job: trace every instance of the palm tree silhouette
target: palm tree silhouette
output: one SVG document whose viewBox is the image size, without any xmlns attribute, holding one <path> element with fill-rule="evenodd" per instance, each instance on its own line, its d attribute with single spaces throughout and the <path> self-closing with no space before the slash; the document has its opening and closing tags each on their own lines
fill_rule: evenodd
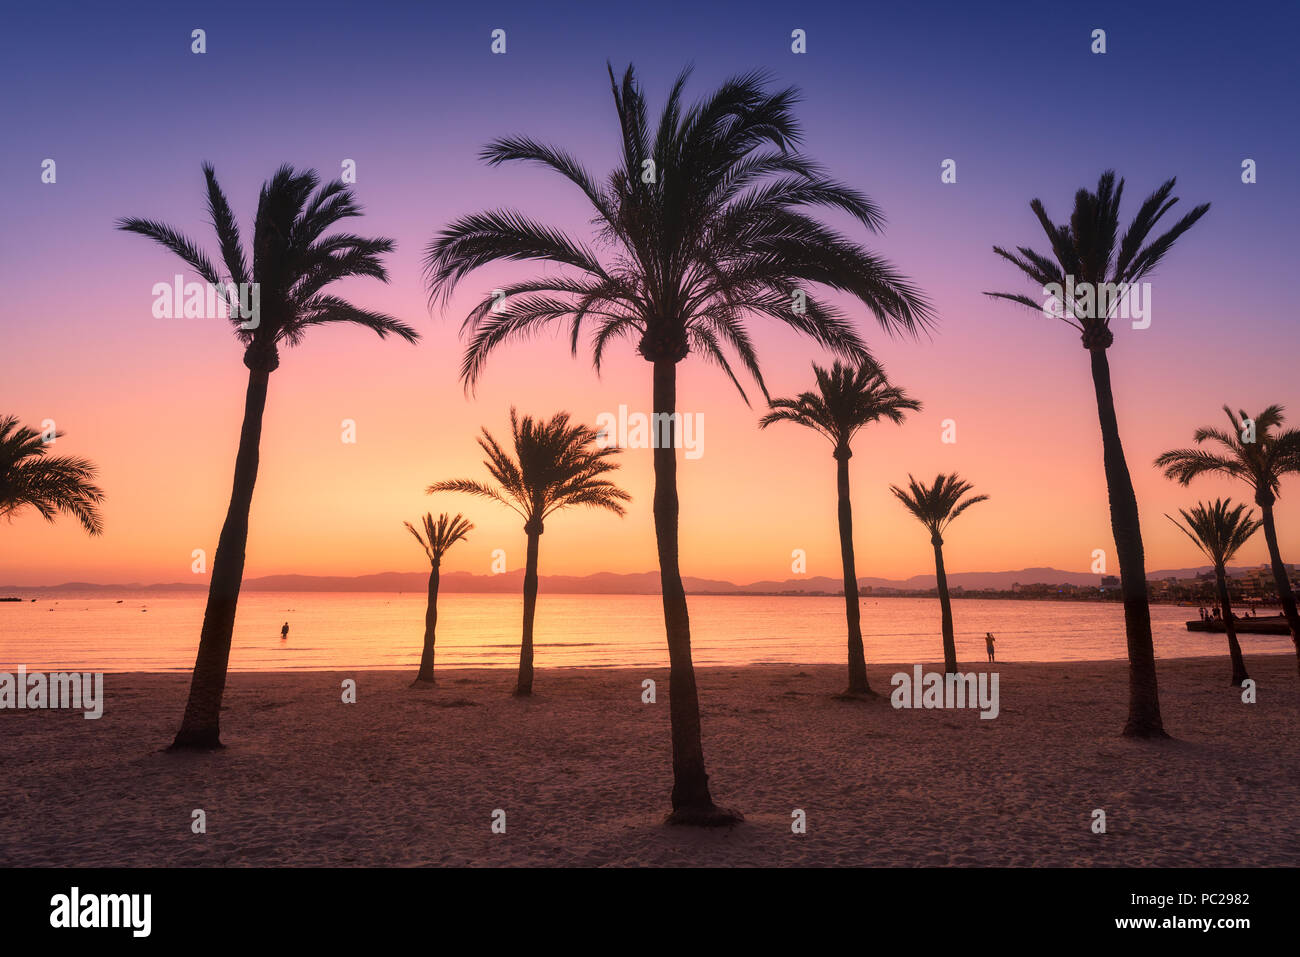
<svg viewBox="0 0 1300 957">
<path fill-rule="evenodd" d="M 392 239 L 369 239 L 346 233 L 322 234 L 339 220 L 362 215 L 351 189 L 338 180 L 319 187 L 318 174 L 284 165 L 262 187 L 253 226 L 250 269 L 235 218 L 210 164 L 203 164 L 209 212 L 229 282 L 253 285 L 259 292 L 260 311 L 250 324 L 232 310 L 231 323 L 242 346 L 249 375 L 231 499 L 216 551 L 196 662 L 184 718 L 171 748 L 220 748 L 219 722 L 233 628 L 245 559 L 249 514 L 258 467 L 261 430 L 270 373 L 279 366 L 279 346 L 296 346 L 312 327 L 345 322 L 369 328 L 382 338 L 392 334 L 413 343 L 419 335 L 405 323 L 386 315 L 367 311 L 323 290 L 331 283 L 349 277 L 366 276 L 388 281 L 380 256 L 395 248 Z M 225 282 L 205 251 L 174 228 L 153 220 L 125 217 L 116 224 L 121 229 L 151 238 L 176 254 L 210 286 Z"/>
<path fill-rule="evenodd" d="M 1212 562 L 1215 570 L 1218 598 L 1225 626 L 1232 664 L 1232 685 L 1241 686 L 1248 677 L 1234 625 L 1226 575 L 1226 564 L 1262 524 L 1255 519 L 1245 504 L 1231 505 L 1231 499 L 1217 499 L 1211 504 L 1200 502 L 1190 510 L 1180 509 L 1185 525 L 1166 514 L 1170 521 L 1188 536 Z"/>
<path fill-rule="evenodd" d="M 1300 668 L 1300 617 L 1286 569 L 1280 554 L 1274 519 L 1274 506 L 1280 491 L 1280 482 L 1283 475 L 1300 473 L 1300 429 L 1280 430 L 1285 420 L 1283 406 L 1271 405 L 1251 420 L 1243 410 L 1238 416 L 1225 404 L 1224 409 L 1231 426 L 1230 432 L 1208 426 L 1197 429 L 1193 437 L 1198 446 L 1208 441 L 1221 446 L 1217 453 L 1198 448 L 1175 449 L 1158 456 L 1154 465 L 1163 469 L 1166 476 L 1186 486 L 1197 476 L 1214 472 L 1244 480 L 1253 490 L 1255 504 L 1259 506 L 1274 579 L 1297 653 L 1297 661 Z"/>
<path fill-rule="evenodd" d="M 932 485 L 927 487 L 909 474 L 909 486 L 907 490 L 891 485 L 890 490 L 930 532 L 935 555 L 937 586 L 942 615 L 942 632 L 946 673 L 955 674 L 958 668 L 956 656 L 952 612 L 942 551 L 943 533 L 955 518 L 972 505 L 987 500 L 990 496 L 983 494 L 971 496 L 962 501 L 962 497 L 973 488 L 972 484 L 963 480 L 955 473 L 948 475 L 940 473 Z"/>
<path fill-rule="evenodd" d="M 520 419 L 513 407 L 510 414 L 514 455 L 499 444 L 485 428 L 478 442 L 488 457 L 484 464 L 497 485 L 466 479 L 442 481 L 430 485 L 426 492 L 463 492 L 489 498 L 512 509 L 523 518 L 527 542 L 520 666 L 515 696 L 528 696 L 533 692 L 533 630 L 538 588 L 538 552 L 545 519 L 557 511 L 574 506 L 588 506 L 625 514 L 623 503 L 631 500 L 629 494 L 604 477 L 620 467 L 612 459 L 620 450 L 615 447 L 598 447 L 598 432 L 584 425 L 570 425 L 568 412 L 559 412 L 546 422 L 527 416 Z"/>
<path fill-rule="evenodd" d="M 669 823 L 711 825 L 734 823 L 741 815 L 715 806 L 708 787 L 701 740 L 698 697 L 691 655 L 689 614 L 679 566 L 676 365 L 693 352 L 715 363 L 745 395 L 725 350 L 730 350 L 766 394 L 746 320 L 761 315 L 784 323 L 844 357 L 858 362 L 867 354 L 853 324 L 832 306 L 814 297 L 812 287 L 823 286 L 858 297 L 886 329 L 916 332 L 930 323 L 932 314 L 923 296 L 887 262 L 806 214 L 805 207 L 837 208 L 874 231 L 884 220 L 869 198 L 827 178 L 818 166 L 794 150 L 801 136 L 793 110 L 799 94 L 792 88 L 768 94 L 761 73 L 732 78 L 697 105 L 685 109 L 682 97 L 689 70 L 678 75 L 654 130 L 632 66 L 619 82 L 610 67 L 609 76 L 619 123 L 619 163 L 602 184 L 569 153 L 521 136 L 495 140 L 481 154 L 491 166 L 517 160 L 540 164 L 577 186 L 593 209 L 598 241 L 610 254 L 602 258 L 588 245 L 513 210 L 495 210 L 469 215 L 447 226 L 429 245 L 426 266 L 430 297 L 447 299 L 465 274 L 494 261 L 535 260 L 562 268 L 494 291 L 469 312 L 462 328 L 472 334 L 461 369 L 467 387 L 474 385 L 492 351 L 506 341 L 526 337 L 545 324 L 568 321 L 571 350 L 576 355 L 584 321 L 590 325 L 593 363 L 597 371 L 609 344 L 628 339 L 653 369 L 653 412 L 666 434 L 654 444 L 654 515 L 669 656 L 674 785 Z"/>
<path fill-rule="evenodd" d="M 777 422 L 792 422 L 818 432 L 831 442 L 837 467 L 838 519 L 848 636 L 848 696 L 873 694 L 868 682 L 860 621 L 858 585 L 856 577 L 848 461 L 852 456 L 851 441 L 860 429 L 882 418 L 901 425 L 907 411 L 920 411 L 921 403 L 889 383 L 883 369 L 873 361 L 865 361 L 854 367 L 836 360 L 829 371 L 813 363 L 816 391 L 806 391 L 793 398 L 777 398 L 769 401 L 770 411 L 760 419 L 760 427 L 765 428 Z"/>
<path fill-rule="evenodd" d="M 405 526 L 422 546 L 430 562 L 431 570 L 429 578 L 423 649 L 419 671 L 413 685 L 435 685 L 434 668 L 435 637 L 437 618 L 437 603 L 441 560 L 449 548 L 458 541 L 466 540 L 468 532 L 475 527 L 459 513 L 452 517 L 442 512 L 436 521 L 430 512 L 422 519 L 423 533 L 409 522 L 404 522 Z"/>
<path fill-rule="evenodd" d="M 1210 204 L 1198 205 L 1164 234 L 1147 243 L 1153 228 L 1179 200 L 1170 196 L 1177 180 L 1170 178 L 1145 200 L 1119 240 L 1119 210 L 1124 184 L 1123 178 L 1116 184 L 1114 170 L 1102 173 L 1096 192 L 1079 189 L 1069 223 L 1057 225 L 1050 220 L 1039 198 L 1029 204 L 1050 243 L 1050 255 L 1024 246 L 1017 247 L 1018 255 L 995 245 L 994 253 L 1014 264 L 1047 295 L 1049 286 L 1064 287 L 1069 277 L 1076 286 L 1093 291 L 1093 300 L 1066 303 L 1063 296 L 1048 301 L 1062 320 L 1080 331 L 1084 348 L 1089 351 L 1102 440 L 1112 528 L 1120 569 L 1130 671 L 1129 713 L 1123 734 L 1138 737 L 1166 737 L 1160 712 L 1139 512 L 1120 438 L 1107 355 L 1114 338 L 1109 323 L 1121 300 L 1105 293 L 1116 285 L 1137 283 L 1160 263 L 1175 241 L 1206 213 Z M 1013 293 L 985 293 L 1039 310 L 1046 309 L 1044 301 Z"/>
<path fill-rule="evenodd" d="M 0 518 L 12 519 L 25 508 L 32 507 L 47 521 L 52 523 L 60 512 L 74 516 L 90 536 L 102 535 L 103 525 L 97 506 L 105 499 L 103 491 L 93 483 L 97 476 L 97 467 L 86 458 L 48 455 L 50 444 L 42 432 L 20 425 L 17 416 L 0 416 Z M 55 431 L 53 439 L 61 438 L 65 433 Z"/>
</svg>

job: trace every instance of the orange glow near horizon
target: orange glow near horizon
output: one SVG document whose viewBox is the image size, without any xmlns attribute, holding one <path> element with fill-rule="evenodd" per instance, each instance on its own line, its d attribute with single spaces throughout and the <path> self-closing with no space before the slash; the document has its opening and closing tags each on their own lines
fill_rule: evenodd
<svg viewBox="0 0 1300 957">
<path fill-rule="evenodd" d="M 444 569 L 488 574 L 493 550 L 504 548 L 511 570 L 523 562 L 523 535 L 516 515 L 493 503 L 464 496 L 422 494 L 438 478 L 484 476 L 475 436 L 481 426 L 507 436 L 509 406 L 540 416 L 564 409 L 588 423 L 620 406 L 649 412 L 650 368 L 628 349 L 614 356 L 598 379 L 585 354 L 570 358 L 566 342 L 548 337 L 502 348 L 472 398 L 456 380 L 460 350 L 455 321 L 428 318 L 409 261 L 390 287 L 357 288 L 356 299 L 416 320 L 426 339 L 415 347 L 355 329 L 326 329 L 285 354 L 271 380 L 245 576 L 287 573 L 349 575 L 424 568 L 424 557 L 401 525 L 427 511 L 463 511 L 477 528 L 447 556 Z M 870 335 L 892 379 L 925 403 L 903 426 L 876 424 L 860 433 L 850 465 L 859 575 L 898 578 L 934 572 L 929 538 L 888 492 L 888 484 L 955 469 L 993 499 L 966 512 L 946 536 L 949 571 L 996 571 L 1042 566 L 1084 571 L 1097 547 L 1113 556 L 1095 410 L 1085 354 L 1067 329 L 1015 312 L 982 305 L 987 319 L 946 325 L 931 341 L 893 342 Z M 210 565 L 228 497 L 242 409 L 244 370 L 234 338 L 214 320 L 118 320 L 82 323 L 83 349 L 63 350 L 52 323 L 37 327 L 33 349 L 51 358 L 41 375 L 19 373 L 21 403 L 6 402 L 31 425 L 52 417 L 66 434 L 56 451 L 89 456 L 101 467 L 106 535 L 91 540 L 68 519 L 52 527 L 30 512 L 1 530 L 0 584 L 193 581 L 192 551 L 203 547 Z M 760 432 L 756 416 L 718 370 L 692 359 L 679 368 L 679 408 L 704 415 L 703 456 L 679 459 L 684 574 L 743 582 L 791 578 L 791 551 L 805 549 L 809 575 L 839 576 L 833 460 L 823 438 L 785 423 Z M 1123 435 L 1143 514 L 1148 570 L 1203 565 L 1203 558 L 1161 515 L 1199 499 L 1244 491 L 1233 483 L 1206 479 L 1182 490 L 1149 467 L 1158 451 L 1187 443 L 1195 426 L 1218 419 L 1218 398 L 1144 390 L 1138 368 L 1152 353 L 1134 353 L 1122 333 L 1112 356 Z M 650 507 L 653 483 L 649 451 L 627 450 L 619 479 L 635 498 L 626 518 L 574 509 L 551 518 L 542 541 L 541 574 L 648 571 L 657 567 Z M 771 394 L 787 395 L 807 387 L 815 348 L 768 326 L 761 353 Z M 967 358 L 988 329 L 1009 335 L 1011 323 L 1024 323 L 1005 349 L 981 354 L 977 374 L 970 374 Z M 1277 512 L 1284 559 L 1300 555 L 1300 539 L 1285 491 Z M 1266 562 L 1263 535 L 1255 536 L 1236 564 Z M 941 422 L 957 421 L 957 443 L 941 443 Z M 356 420 L 357 443 L 342 442 L 343 419 Z M 141 245 L 134 253 L 158 267 L 164 255 Z M 123 348 L 122 328 L 136 329 L 134 345 Z M 1271 397 L 1252 387 L 1253 408 Z M 1158 354 L 1162 330 L 1148 333 Z"/>
<path fill-rule="evenodd" d="M 772 20 L 616 39 L 594 19 L 580 45 L 570 33 L 499 58 L 453 43 L 437 58 L 405 25 L 370 50 L 385 66 L 350 78 L 353 110 L 286 85 L 259 83 L 256 43 L 216 71 L 178 47 L 184 83 L 131 82 L 116 62 L 152 63 L 163 20 L 104 45 L 95 29 L 18 55 L 43 58 L 10 155 L 60 155 L 58 185 L 42 185 L 34 162 L 5 178 L 15 226 L 0 235 L 8 351 L 0 369 L 0 409 L 35 427 L 49 417 L 65 434 L 56 452 L 88 456 L 100 466 L 106 534 L 93 540 L 67 518 L 52 527 L 30 512 L 0 528 L 0 585 L 193 581 L 192 551 L 205 548 L 210 568 L 229 497 L 246 380 L 239 346 L 222 320 L 152 318 L 152 287 L 185 270 L 169 251 L 112 227 L 120 216 L 147 216 L 174 225 L 212 252 L 200 163 L 211 159 L 246 236 L 261 184 L 284 161 L 336 177 L 342 156 L 356 159 L 362 215 L 347 230 L 396 240 L 388 285 L 364 278 L 338 285 L 337 293 L 415 324 L 425 338 L 417 347 L 356 328 L 315 328 L 271 377 L 244 574 L 360 574 L 425 568 L 425 557 L 401 525 L 429 511 L 462 511 L 477 528 L 448 554 L 445 568 L 488 574 L 495 548 L 520 567 L 525 541 L 517 516 L 487 500 L 422 492 L 437 479 L 485 476 L 475 438 L 483 426 L 504 437 L 511 405 L 539 417 L 561 410 L 594 425 L 599 412 L 650 411 L 651 370 L 626 341 L 613 344 L 602 378 L 592 372 L 587 342 L 572 359 L 564 329 L 500 347 L 472 397 L 459 384 L 460 318 L 491 289 L 553 268 L 510 262 L 470 273 L 445 309 L 427 307 L 420 261 L 426 242 L 455 217 L 487 208 L 511 208 L 591 242 L 590 214 L 581 195 L 547 171 L 521 165 L 486 168 L 477 153 L 492 137 L 520 133 L 560 145 L 602 174 L 613 166 L 618 142 L 604 59 L 637 61 L 656 112 L 682 63 L 700 63 L 687 89 L 693 101 L 731 73 L 762 67 L 802 89 L 803 149 L 834 176 L 872 196 L 889 219 L 879 236 L 834 212 L 825 221 L 890 261 L 931 298 L 940 323 L 931 338 L 891 340 L 860 307 L 838 299 L 894 382 L 925 403 L 904 425 L 876 424 L 861 432 L 850 461 L 858 574 L 898 579 L 934 572 L 928 535 L 888 492 L 888 485 L 955 470 L 992 498 L 961 516 L 945 538 L 950 572 L 1052 567 L 1083 573 L 1100 547 L 1116 572 L 1089 359 L 1073 329 L 983 294 L 987 289 L 1036 293 L 991 247 L 1044 243 L 1028 201 L 1041 196 L 1054 219 L 1067 218 L 1074 191 L 1113 166 L 1127 179 L 1122 221 L 1159 182 L 1177 174 L 1178 212 L 1204 201 L 1214 205 L 1154 272 L 1150 329 L 1118 328 L 1110 356 L 1120 428 L 1141 511 L 1148 570 L 1205 565 L 1204 557 L 1162 515 L 1218 495 L 1246 498 L 1241 484 L 1204 478 L 1184 490 L 1151 468 L 1157 453 L 1190 444 L 1195 427 L 1221 423 L 1223 402 L 1252 411 L 1281 402 L 1300 425 L 1294 365 L 1298 331 L 1285 282 L 1296 182 L 1280 174 L 1248 186 L 1207 132 L 1223 125 L 1222 142 L 1265 158 L 1291 155 L 1275 118 L 1288 89 L 1233 69 L 1184 79 L 1201 85 L 1138 115 L 1116 119 L 1108 107 L 1134 81 L 1117 70 L 1077 120 L 1118 132 L 1045 153 L 1042 130 L 995 104 L 1043 96 L 1038 115 L 1053 115 L 1051 92 L 1023 88 L 1039 54 L 1000 27 L 986 48 L 968 31 L 992 29 L 973 13 L 971 23 L 926 24 L 932 67 L 920 68 L 910 45 L 881 51 L 905 63 L 862 62 L 854 34 L 825 29 L 825 59 L 771 53 Z M 718 369 L 693 356 L 679 367 L 679 411 L 704 416 L 703 457 L 679 460 L 682 572 L 738 582 L 791 578 L 791 551 L 805 550 L 808 575 L 839 576 L 834 463 L 824 439 L 789 424 L 758 430 L 762 393 L 748 385 L 750 408 Z M 627 518 L 575 509 L 552 517 L 540 545 L 542 575 L 655 570 L 650 452 L 629 449 L 620 478 L 634 498 Z M 830 357 L 772 320 L 750 324 L 770 394 L 787 397 L 811 386 L 810 362 Z M 251 114 L 238 142 L 225 135 L 158 136 L 158 119 L 231 94 Z M 309 77 L 326 49 L 351 58 L 335 29 L 294 23 L 293 76 Z M 1288 478 L 1276 511 L 1283 559 L 1300 561 L 1300 479 Z M 1166 23 L 1143 40 L 1161 45 L 1143 63 L 1181 63 L 1205 31 L 1177 38 Z M 106 48 L 118 59 L 96 75 L 97 100 L 58 91 Z M 960 182 L 941 184 L 939 162 L 962 149 Z M 1260 534 L 1237 557 L 1246 566 L 1266 560 Z M 1006 77 L 980 84 L 996 48 Z M 943 420 L 956 420 L 957 443 L 940 442 Z M 343 419 L 356 421 L 357 443 L 341 442 Z M 560 27 L 536 13 L 535 37 Z M 860 73 L 827 71 L 826 62 L 853 64 Z M 388 82 L 399 62 L 412 82 Z M 1161 83 L 1175 71 L 1151 66 Z"/>
</svg>

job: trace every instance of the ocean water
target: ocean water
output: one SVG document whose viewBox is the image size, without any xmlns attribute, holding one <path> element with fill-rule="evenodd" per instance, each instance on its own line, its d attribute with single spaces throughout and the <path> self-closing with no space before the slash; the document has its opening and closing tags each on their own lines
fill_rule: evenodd
<svg viewBox="0 0 1300 957">
<path fill-rule="evenodd" d="M 20 663 L 31 670 L 184 671 L 193 666 L 206 596 L 164 597 L 143 594 L 96 597 L 61 597 L 0 604 L 0 671 L 12 672 Z M 425 595 L 410 593 L 250 593 L 240 599 L 230 662 L 232 670 L 415 669 L 421 653 Z M 846 660 L 843 599 L 831 597 L 698 596 L 690 599 L 694 661 L 701 665 L 738 665 L 763 662 L 836 663 Z M 1122 608 L 1118 604 L 962 599 L 953 602 L 958 658 L 967 664 L 985 661 L 984 632 L 995 633 L 998 661 L 1054 661 L 1118 659 L 1126 657 Z M 535 626 L 536 666 L 665 666 L 668 661 L 659 596 L 540 595 Z M 520 597 L 451 593 L 439 597 L 437 667 L 516 667 L 523 604 Z M 862 623 L 868 663 L 942 661 L 939 603 L 934 598 L 863 598 Z M 1151 606 L 1157 657 L 1182 657 L 1227 654 L 1225 636 L 1186 632 L 1184 622 L 1197 616 L 1195 607 Z M 1289 636 L 1242 635 L 1245 655 L 1292 652 Z M 280 626 L 290 622 L 289 640 L 280 641 Z"/>
</svg>

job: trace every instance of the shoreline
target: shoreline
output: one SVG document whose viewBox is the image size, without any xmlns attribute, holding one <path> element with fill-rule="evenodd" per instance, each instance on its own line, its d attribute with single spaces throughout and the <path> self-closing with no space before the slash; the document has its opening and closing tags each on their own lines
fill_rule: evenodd
<svg viewBox="0 0 1300 957">
<path fill-rule="evenodd" d="M 447 669 L 435 689 L 411 689 L 412 671 L 233 672 L 226 689 L 222 752 L 166 754 L 188 691 L 189 675 L 124 672 L 105 682 L 104 717 L 88 722 L 78 712 L 0 711 L 0 863 L 11 866 L 419 866 L 765 866 L 1294 866 L 1300 862 L 1300 722 L 1294 665 L 1287 655 L 1246 655 L 1259 688 L 1258 704 L 1242 705 L 1225 657 L 1162 659 L 1158 664 L 1165 724 L 1174 741 L 1141 743 L 1120 737 L 1128 694 L 1124 662 L 1006 663 L 971 668 L 1001 674 L 999 717 L 984 721 L 977 710 L 894 710 L 886 699 L 840 702 L 844 666 L 772 664 L 698 667 L 705 751 L 715 801 L 740 809 L 748 820 L 736 828 L 707 832 L 661 826 L 671 785 L 666 668 L 557 667 L 538 670 L 533 699 L 512 699 L 510 669 Z M 891 675 L 915 665 L 869 664 L 872 686 L 888 695 Z M 357 681 L 357 703 L 341 703 L 342 679 Z M 206 811 L 207 834 L 190 833 L 192 810 Z M 507 834 L 492 834 L 489 816 L 506 810 Z M 806 811 L 808 833 L 791 833 L 793 810 Z M 645 678 L 657 681 L 657 703 L 640 701 Z M 1093 834 L 1090 815 L 1106 810 L 1107 833 Z"/>
<path fill-rule="evenodd" d="M 0 603 L 21 604 L 25 603 L 97 600 L 115 601 L 114 595 L 124 595 L 134 600 L 199 597 L 207 594 L 208 586 L 166 588 L 157 586 L 104 592 L 70 590 L 66 592 L 50 591 L 36 596 L 0 597 Z M 951 591 L 950 600 L 975 600 L 1043 602 L 1122 606 L 1122 597 L 1106 598 L 1093 596 L 1032 594 L 964 589 Z M 711 591 L 687 591 L 687 598 L 824 598 L 844 599 L 843 592 L 815 591 L 753 591 L 733 592 Z M 377 590 L 273 589 L 244 589 L 241 595 L 345 595 L 425 597 L 427 592 L 418 590 L 390 591 Z M 621 592 L 609 591 L 589 592 L 558 590 L 541 592 L 551 596 L 595 598 L 661 597 L 660 592 Z M 933 589 L 884 593 L 860 592 L 860 601 L 887 599 L 937 599 L 937 591 Z M 1147 598 L 1150 605 L 1193 609 L 1215 603 L 1218 599 L 1208 596 L 1199 600 L 1185 599 Z M 480 591 L 449 588 L 439 592 L 444 595 L 495 597 L 519 600 L 519 590 Z M 1235 595 L 1233 604 L 1245 608 L 1282 610 L 1277 599 L 1250 599 Z M 113 586 L 97 586 L 106 590 Z"/>
<path fill-rule="evenodd" d="M 418 666 L 418 652 L 411 662 L 398 665 L 367 665 L 347 666 L 254 669 L 231 666 L 227 674 L 287 676 L 306 674 L 387 674 L 415 672 Z M 83 666 L 77 667 L 27 669 L 29 673 L 66 671 L 121 676 L 161 677 L 190 676 L 194 670 L 192 664 L 165 670 L 147 669 L 89 669 Z M 843 667 L 835 663 L 823 661 L 792 661 L 739 662 L 735 664 L 699 663 L 693 665 L 696 672 L 774 667 L 789 668 L 828 668 Z M 621 664 L 567 664 L 538 666 L 538 673 L 637 672 L 668 669 L 666 663 L 637 667 Z M 1096 658 L 1061 661 L 1039 660 L 1034 659 L 994 662 L 994 668 L 1005 666 L 1052 666 L 1063 667 L 1128 664 L 1125 658 Z M 484 672 L 494 674 L 515 673 L 518 660 L 500 665 L 458 664 L 437 665 L 438 673 Z M 1214 655 L 1156 655 L 1157 670 L 1164 663 L 1220 660 Z M 1249 658 L 1295 658 L 1293 650 L 1259 650 L 1243 645 L 1243 652 Z M 888 671 L 891 667 L 908 674 L 917 663 L 875 663 L 868 661 L 868 671 Z M 963 672 L 990 670 L 986 661 L 961 662 Z M 942 670 L 942 660 L 924 663 Z M 1238 639 L 1256 637 L 1246 633 Z M 535 649 L 544 649 L 546 645 L 536 645 Z"/>
</svg>

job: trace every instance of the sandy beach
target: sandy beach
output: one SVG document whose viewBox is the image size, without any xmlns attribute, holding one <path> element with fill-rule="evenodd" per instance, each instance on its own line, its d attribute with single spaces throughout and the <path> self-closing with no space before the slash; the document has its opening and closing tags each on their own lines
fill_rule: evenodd
<svg viewBox="0 0 1300 957">
<path fill-rule="evenodd" d="M 1159 670 L 1165 723 L 1176 740 L 1153 744 L 1123 740 L 1125 663 L 999 664 L 1001 709 L 996 720 L 981 720 L 976 710 L 894 710 L 886 699 L 866 703 L 835 700 L 844 674 L 840 666 L 771 665 L 699 669 L 706 751 L 715 799 L 745 812 L 743 826 L 708 832 L 661 826 L 671 784 L 666 670 L 542 669 L 532 701 L 511 699 L 512 674 L 502 670 L 447 670 L 434 690 L 412 690 L 404 672 L 235 673 L 227 686 L 222 753 L 165 754 L 184 703 L 188 675 L 107 674 L 105 716 L 92 722 L 77 712 L 0 711 L 0 865 L 585 865 L 1065 865 L 1297 865 L 1300 861 L 1300 727 L 1294 658 L 1278 654 L 1247 659 L 1259 687 L 1259 703 L 1242 705 L 1223 658 L 1162 660 Z M 870 667 L 876 690 L 909 665 Z M 659 684 L 658 704 L 641 703 L 641 682 L 649 676 Z M 1107 833 L 1094 835 L 1089 825 L 1094 808 L 1106 810 Z M 357 680 L 358 702 L 341 703 L 343 679 Z M 207 834 L 191 833 L 192 811 L 206 811 Z M 806 811 L 807 834 L 791 833 L 793 810 Z M 495 809 L 506 811 L 506 834 L 490 831 Z"/>
</svg>

